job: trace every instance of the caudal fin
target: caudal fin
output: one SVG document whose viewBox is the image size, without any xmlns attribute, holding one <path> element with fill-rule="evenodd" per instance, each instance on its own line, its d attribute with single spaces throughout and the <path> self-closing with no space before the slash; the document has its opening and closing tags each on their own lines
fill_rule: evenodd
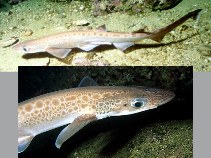
<svg viewBox="0 0 211 158">
<path fill-rule="evenodd" d="M 161 41 L 165 35 L 171 31 L 175 28 L 183 23 L 190 18 L 194 19 L 195 21 L 198 17 L 199 13 L 202 9 L 200 9 L 190 12 L 181 18 L 169 25 L 163 28 L 157 30 L 153 32 L 152 31 L 152 36 L 150 36 L 150 40 L 151 39 L 157 42 L 161 42 Z"/>
</svg>

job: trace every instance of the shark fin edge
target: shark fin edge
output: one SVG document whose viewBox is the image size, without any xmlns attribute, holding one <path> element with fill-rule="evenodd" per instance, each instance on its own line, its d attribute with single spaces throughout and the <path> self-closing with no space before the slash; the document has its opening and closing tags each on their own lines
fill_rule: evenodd
<svg viewBox="0 0 211 158">
<path fill-rule="evenodd" d="M 118 49 L 122 51 L 122 52 L 133 45 L 135 44 L 132 42 L 123 42 L 121 43 L 113 43 L 114 46 Z"/>
<path fill-rule="evenodd" d="M 85 76 L 80 82 L 78 86 L 79 87 L 83 87 L 94 86 L 98 86 L 97 82 L 95 80 L 88 76 Z"/>
<path fill-rule="evenodd" d="M 47 52 L 52 55 L 58 58 L 64 58 L 69 54 L 72 49 L 68 48 L 55 48 L 49 47 L 51 48 L 47 48 L 46 51 Z"/>
<path fill-rule="evenodd" d="M 150 37 L 150 39 L 157 42 L 161 42 L 164 37 L 166 34 L 167 33 L 163 34 L 155 34 Z"/>
<path fill-rule="evenodd" d="M 100 46 L 98 44 L 94 45 L 96 44 L 86 44 L 88 45 L 84 45 L 77 48 L 79 48 L 85 51 L 89 51 L 95 48 L 95 47 Z"/>
<path fill-rule="evenodd" d="M 80 116 L 70 124 L 63 129 L 58 136 L 55 143 L 55 146 L 59 149 L 65 141 L 66 141 L 81 129 L 88 124 L 93 121 L 96 120 L 96 116 L 95 115 L 91 115 L 87 114 L 86 115 L 82 115 Z"/>
<path fill-rule="evenodd" d="M 29 135 L 25 135 L 27 136 L 22 136 L 18 138 L 18 153 L 20 153 L 24 151 L 25 149 L 26 151 L 26 149 L 29 145 L 34 137 L 35 136 Z"/>
</svg>

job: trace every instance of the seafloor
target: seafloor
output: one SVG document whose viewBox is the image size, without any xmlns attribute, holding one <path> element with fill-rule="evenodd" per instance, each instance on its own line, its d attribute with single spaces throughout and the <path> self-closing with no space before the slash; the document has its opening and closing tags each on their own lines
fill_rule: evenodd
<svg viewBox="0 0 211 158">
<path fill-rule="evenodd" d="M 162 42 L 163 45 L 156 45 L 156 42 L 148 40 L 144 40 L 142 45 L 130 48 L 124 53 L 111 46 L 101 46 L 89 52 L 85 52 L 78 49 L 73 50 L 65 59 L 58 59 L 46 53 L 35 54 L 27 56 L 23 56 L 23 54 L 15 51 L 10 47 L 0 48 L 1 57 L 0 58 L 0 71 L 17 71 L 18 66 L 45 66 L 80 65 L 109 65 L 114 66 L 118 65 L 127 66 L 143 66 L 147 65 L 154 66 L 189 66 L 194 65 L 194 71 L 211 71 L 210 50 L 203 49 L 203 45 L 210 45 L 211 39 L 211 16 L 210 12 L 211 8 L 211 0 L 184 0 L 175 7 L 171 9 L 167 10 L 134 14 L 130 14 L 125 12 L 118 12 L 96 16 L 93 15 L 93 9 L 90 5 L 91 1 L 70 1 L 67 3 L 59 3 L 48 0 L 26 0 L 19 4 L 14 5 L 10 8 L 0 8 L 0 45 L 12 37 L 17 37 L 20 42 L 40 37 L 58 32 L 70 30 L 84 30 L 96 27 L 105 24 L 109 31 L 130 32 L 145 28 L 145 31 L 151 31 L 165 26 L 176 20 L 191 11 L 198 9 L 203 9 L 198 20 L 195 21 L 191 20 L 186 21 L 183 25 L 178 27 L 164 38 Z M 90 26 L 77 26 L 73 23 L 78 20 L 85 20 L 89 22 Z"/>
</svg>

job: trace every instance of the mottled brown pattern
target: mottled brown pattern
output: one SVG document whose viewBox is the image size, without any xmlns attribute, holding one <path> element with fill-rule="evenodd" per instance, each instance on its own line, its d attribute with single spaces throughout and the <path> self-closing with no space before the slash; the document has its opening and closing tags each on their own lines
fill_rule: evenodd
<svg viewBox="0 0 211 158">
<path fill-rule="evenodd" d="M 72 101 L 76 99 L 76 96 L 69 96 L 68 98 L 67 96 L 65 100 L 68 101 Z"/>
<path fill-rule="evenodd" d="M 82 96 L 82 100 L 86 102 L 88 102 L 90 98 L 89 97 L 85 95 L 86 96 Z"/>
<path fill-rule="evenodd" d="M 102 96 L 98 94 L 93 94 L 92 99 L 95 99 L 93 100 L 98 99 Z"/>
<path fill-rule="evenodd" d="M 20 104 L 18 108 L 18 127 L 27 127 L 39 124 L 39 123 L 65 117 L 70 114 L 74 113 L 79 112 L 83 114 L 89 114 L 91 113 L 96 115 L 105 114 L 114 111 L 121 111 L 127 110 L 132 111 L 136 110 L 131 105 L 131 99 L 136 98 L 144 97 L 148 99 L 147 107 L 151 108 L 158 105 L 162 101 L 164 102 L 173 94 L 168 91 L 160 90 L 155 93 L 147 89 L 147 90 L 141 88 L 129 87 L 81 87 L 83 88 L 78 88 L 52 93 L 35 98 L 27 101 Z"/>
<path fill-rule="evenodd" d="M 42 108 L 43 104 L 43 102 L 41 101 L 37 101 L 36 104 L 37 109 L 38 108 Z"/>
<path fill-rule="evenodd" d="M 58 106 L 59 106 L 60 102 L 58 99 L 53 99 L 52 102 L 53 105 Z"/>
<path fill-rule="evenodd" d="M 26 112 L 30 112 L 34 109 L 33 108 L 31 104 L 27 104 L 25 107 Z"/>
</svg>

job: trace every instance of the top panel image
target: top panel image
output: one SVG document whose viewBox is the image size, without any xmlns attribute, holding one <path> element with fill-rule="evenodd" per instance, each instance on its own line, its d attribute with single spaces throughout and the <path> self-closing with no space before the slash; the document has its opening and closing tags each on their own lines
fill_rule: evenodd
<svg viewBox="0 0 211 158">
<path fill-rule="evenodd" d="M 0 72 L 11 72 L 18 71 L 18 66 L 193 66 L 193 70 L 197 72 L 211 72 L 211 22 L 211 15 L 210 17 L 211 3 L 209 0 L 203 0 L 199 1 L 195 0 L 190 1 L 188 0 L 91 0 L 89 1 L 77 0 L 0 0 L 0 51 L 1 55 L 0 62 Z"/>
</svg>

